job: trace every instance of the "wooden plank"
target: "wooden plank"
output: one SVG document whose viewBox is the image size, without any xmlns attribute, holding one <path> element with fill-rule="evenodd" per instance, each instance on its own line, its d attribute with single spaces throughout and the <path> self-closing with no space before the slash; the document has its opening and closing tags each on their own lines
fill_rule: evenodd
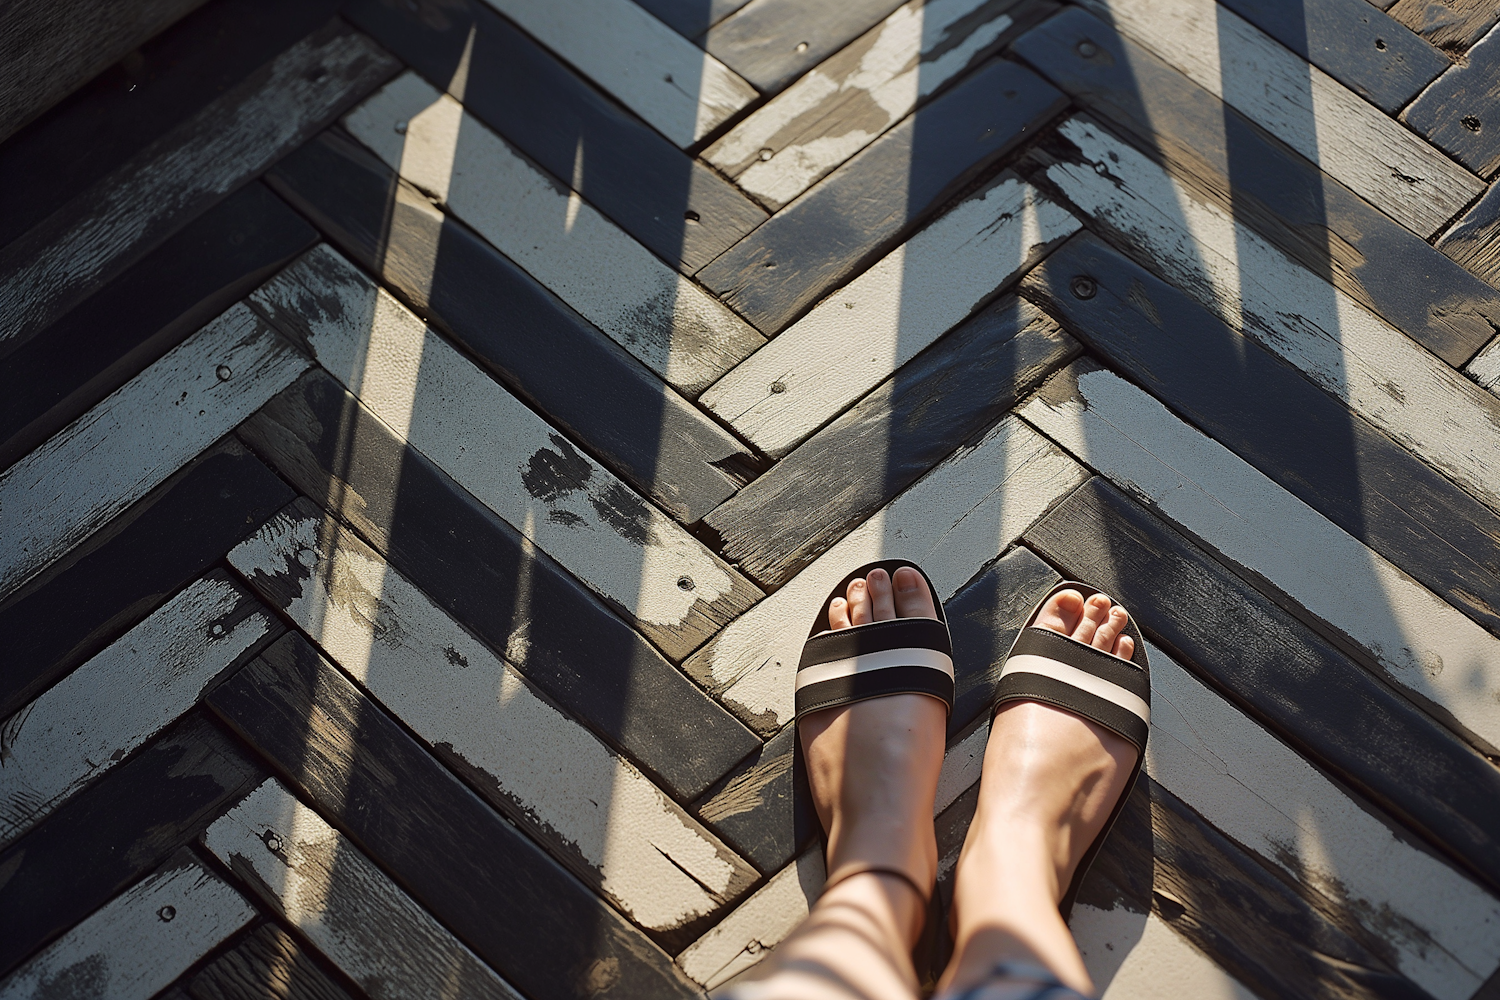
<svg viewBox="0 0 1500 1000">
<path fill-rule="evenodd" d="M 942 459 L 956 446 L 1004 414 L 1031 388 L 1080 350 L 1052 319 L 1031 304 L 1008 295 L 985 308 L 904 366 L 855 405 L 706 517 L 703 523 L 718 533 L 720 553 L 764 586 L 779 586 Z"/>
<path fill-rule="evenodd" d="M 1259 1000 L 1255 995 L 1169 927 L 1165 920 L 1153 913 L 1136 913 L 1123 903 L 1107 910 L 1085 904 L 1076 904 L 1069 925 L 1101 1000 L 1150 1000 L 1162 996 L 1189 996 L 1210 1000 Z"/>
<path fill-rule="evenodd" d="M 1451 65 L 1449 58 L 1425 40 L 1363 0 L 1226 0 L 1226 7 L 1387 114 L 1394 114 Z"/>
<path fill-rule="evenodd" d="M 1395 4 L 1388 7 L 1390 14 L 1439 48 L 1456 57 L 1461 56 L 1500 20 L 1500 6 L 1492 0 L 1398 0 Z"/>
<path fill-rule="evenodd" d="M 0 475 L 0 595 L 8 595 L 31 576 L 149 492 L 296 378 L 309 363 L 242 303 L 231 308 Z"/>
<path fill-rule="evenodd" d="M 1233 332 L 1193 300 L 1087 235 L 1057 250 L 1023 282 L 1023 293 L 1043 303 L 1076 335 L 1120 371 L 1308 505 L 1494 633 L 1500 634 L 1500 581 L 1492 568 L 1500 564 L 1500 518 L 1252 341 Z M 1073 289 L 1075 277 L 1092 280 Z"/>
<path fill-rule="evenodd" d="M 491 7 L 501 12 L 681 148 L 689 148 L 760 97 L 753 86 L 631 0 L 570 0 L 538 5 L 519 0 L 486 0 Z M 577 30 L 586 21 L 588 30 Z"/>
<path fill-rule="evenodd" d="M 1491 337 L 1500 321 L 1500 294 L 1249 121 L 1244 116 L 1084 10 L 1073 7 L 1017 40 L 1011 49 L 1089 110 L 1132 136 L 1136 145 L 1204 198 L 1233 209 L 1234 217 L 1455 367 L 1461 367 Z"/>
<path fill-rule="evenodd" d="M 760 590 L 672 520 L 575 447 L 561 433 L 450 346 L 396 300 L 332 251 L 321 246 L 257 291 L 249 301 L 285 331 L 409 445 L 428 457 L 473 495 L 582 580 L 675 659 L 683 657 L 762 596 Z"/>
<path fill-rule="evenodd" d="M 1428 238 L 1483 190 L 1481 181 L 1319 69 L 1308 64 L 1239 17 L 1207 0 L 1090 0 L 1084 5 L 1240 112 L 1419 236 Z"/>
<path fill-rule="evenodd" d="M 220 559 L 223 553 L 293 498 L 293 492 L 232 438 L 209 450 L 21 589 L 0 607 L 0 635 L 4 635 L 6 667 L 0 674 L 0 718 L 8 717 L 73 668 L 88 659 Z"/>
<path fill-rule="evenodd" d="M 146 1000 L 163 989 L 207 953 L 253 919 L 256 911 L 238 892 L 202 866 L 188 849 L 182 849 L 169 862 L 100 909 L 0 983 L 0 998 L 7 1000 L 41 1000 L 51 996 L 117 998 L 124 1000 Z"/>
<path fill-rule="evenodd" d="M 1078 117 L 1061 125 L 1058 135 L 1075 146 L 1078 154 L 1048 165 L 1045 175 L 1107 235 L 1136 254 L 1170 282 L 1187 291 L 1235 331 L 1257 341 L 1393 439 L 1491 507 L 1500 510 L 1500 402 L 1314 274 L 1281 253 L 1217 204 L 1201 200 L 1150 160 L 1093 123 Z"/>
<path fill-rule="evenodd" d="M 419 314 L 457 340 L 496 377 L 577 438 L 615 472 L 681 520 L 695 521 L 729 496 L 758 469 L 747 448 L 468 229 L 444 217 L 424 197 L 371 154 L 327 132 L 279 164 L 269 177 L 273 187 L 314 220 L 343 252 L 374 273 Z M 440 268 L 431 257 L 441 245 Z"/>
<path fill-rule="evenodd" d="M 679 799 L 690 801 L 759 744 L 756 738 L 574 578 L 415 451 L 404 446 L 390 430 L 321 371 L 309 374 L 240 428 L 239 433 L 308 495 L 318 497 L 383 553 L 398 570 L 472 633 L 504 656 L 573 715 L 627 755 Z"/>
<path fill-rule="evenodd" d="M 1373 667 L 1488 754 L 1500 756 L 1500 680 L 1491 665 L 1500 663 L 1500 641 L 1216 442 L 1176 418 L 1150 395 L 1086 359 L 1060 373 L 1017 413 L 1086 464 L 1184 530 L 1244 578 L 1258 583 L 1271 598 L 1363 663 Z"/>
<path fill-rule="evenodd" d="M 41 333 L 6 356 L 0 374 L 0 468 L 7 467 L 133 377 L 193 331 L 230 306 L 316 240 L 318 234 L 263 186 L 255 182 L 210 210 Z"/>
<path fill-rule="evenodd" d="M 77 1 L 12 5 L 0 19 L 0 68 L 0 142 L 136 47 L 200 5 L 204 0 L 137 0 L 104 6 Z"/>
<path fill-rule="evenodd" d="M 679 274 L 565 186 L 552 179 L 448 96 L 438 92 L 413 72 L 397 78 L 344 118 L 343 126 L 408 181 L 435 199 L 658 375 L 691 396 L 696 394 L 766 341 L 764 337 L 686 277 Z"/>
<path fill-rule="evenodd" d="M 638 4 L 688 39 L 696 39 L 711 27 L 743 6 L 749 0 L 638 0 Z"/>
<path fill-rule="evenodd" d="M 1491 185 L 1482 198 L 1478 201 L 1435 242 L 1438 249 L 1495 287 L 1500 288 L 1500 182 Z"/>
<path fill-rule="evenodd" d="M 516 991 L 407 894 L 342 834 L 272 777 L 204 831 L 203 845 L 255 891 L 258 898 L 311 942 L 373 1000 L 412 1000 L 429 996 L 436 982 L 457 995 L 504 1000 L 520 1000 Z"/>
<path fill-rule="evenodd" d="M 818 65 L 703 151 L 703 157 L 772 211 L 777 211 L 911 112 L 916 106 L 965 73 L 1021 31 L 1055 8 L 1050 5 L 999 0 L 910 0 L 869 31 Z"/>
<path fill-rule="evenodd" d="M 408 894 L 532 1000 L 562 998 L 691 997 L 697 992 L 663 952 L 473 793 L 296 635 L 289 635 L 212 692 L 207 702 L 292 782 L 298 793 L 341 827 L 361 853 L 374 858 Z"/>
<path fill-rule="evenodd" d="M 0 252 L 0 341 L 30 336 L 289 150 L 296 147 L 394 72 L 396 63 L 366 38 L 333 21 L 281 55 L 91 187 Z"/>
<path fill-rule="evenodd" d="M 943 601 L 953 595 L 1047 509 L 1084 479 L 1083 469 L 1014 418 L 1007 417 L 975 444 L 963 447 L 825 553 L 775 593 L 730 624 L 684 663 L 683 668 L 753 727 L 768 736 L 793 718 L 792 679 L 811 617 L 832 588 L 853 567 L 881 558 L 908 558 L 923 566 Z"/>
<path fill-rule="evenodd" d="M 1492 29 L 1467 54 L 1464 62 L 1449 69 L 1401 113 L 1401 120 L 1455 159 L 1481 176 L 1493 177 L 1500 167 L 1500 119 L 1492 113 L 1500 96 L 1500 29 Z"/>
<path fill-rule="evenodd" d="M 354 0 L 345 14 L 435 85 L 451 93 L 472 113 L 667 262 L 691 274 L 763 222 L 767 214 L 728 182 L 684 153 L 648 125 L 615 104 L 479 0 L 446 1 L 439 19 L 397 0 Z M 514 99 L 519 92 L 531 95 L 525 102 Z"/>
<path fill-rule="evenodd" d="M 901 0 L 854 0 L 836 5 L 809 5 L 783 0 L 753 0 L 709 30 L 702 40 L 705 48 L 765 94 L 780 91 L 793 79 L 828 58 L 891 13 Z"/>
<path fill-rule="evenodd" d="M 269 604 L 314 638 L 322 649 L 494 806 L 546 847 L 558 860 L 667 946 L 686 944 L 755 883 L 760 876 L 623 758 L 541 696 L 514 668 L 477 641 L 353 533 L 328 522 L 316 506 L 304 498 L 229 553 L 228 560 Z"/>
<path fill-rule="evenodd" d="M 328 975 L 290 933 L 273 923 L 263 923 L 228 950 L 192 976 L 185 985 L 185 994 L 193 1000 L 262 1000 L 268 996 L 279 1000 L 352 1000 L 351 995 Z"/>
<path fill-rule="evenodd" d="M 209 822 L 263 781 L 266 774 L 211 723 L 194 714 L 65 804 L 30 834 L 0 854 L 0 872 L 6 873 L 0 888 L 0 974 L 10 970 L 40 946 L 82 920 L 124 888 L 148 874 L 178 848 L 193 841 Z"/>
<path fill-rule="evenodd" d="M 1166 524 L 1129 501 L 1097 477 L 1026 534 L 1026 543 L 1074 579 L 1087 579 L 1135 611 L 1137 620 L 1169 654 L 1204 676 L 1304 756 L 1328 770 L 1436 844 L 1494 887 L 1499 852 L 1492 833 L 1500 822 L 1500 797 L 1475 792 L 1500 783 L 1495 767 L 1300 623 L 1204 554 Z M 1394 744 L 1402 747 L 1399 762 L 1387 750 Z"/>
<path fill-rule="evenodd" d="M 826 876 L 822 847 L 811 848 L 780 871 L 760 889 L 711 930 L 677 956 L 677 962 L 686 974 L 706 989 L 712 990 L 755 965 L 803 921 L 820 893 Z"/>
<path fill-rule="evenodd" d="M 849 279 L 876 254 L 945 203 L 968 178 L 1026 138 L 1065 107 L 1067 98 L 1023 66 L 995 59 L 889 131 L 696 275 L 700 281 L 764 333 L 775 334 L 831 289 Z"/>
<path fill-rule="evenodd" d="M 1 724 L 7 763 L 0 775 L 0 846 L 9 844 L 52 813 L 87 784 L 100 777 L 190 709 L 213 680 L 280 629 L 259 604 L 242 591 L 220 569 L 194 583 L 129 632 Z"/>
<path fill-rule="evenodd" d="M 1044 256 L 1052 247 L 1078 230 L 1079 221 L 1008 171 L 890 253 L 704 392 L 701 402 L 766 453 L 781 458 L 832 418 L 881 383 Z M 864 349 L 851 353 L 849 344 L 858 341 Z"/>
<path fill-rule="evenodd" d="M 1467 373 L 1481 385 L 1493 393 L 1500 395 L 1500 340 L 1497 340 L 1475 358 L 1466 369 Z"/>
</svg>

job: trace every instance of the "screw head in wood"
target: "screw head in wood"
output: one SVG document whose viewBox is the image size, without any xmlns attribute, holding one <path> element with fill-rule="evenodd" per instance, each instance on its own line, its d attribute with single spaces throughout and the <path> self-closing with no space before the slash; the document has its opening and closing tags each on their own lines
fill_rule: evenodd
<svg viewBox="0 0 1500 1000">
<path fill-rule="evenodd" d="M 266 830 L 262 837 L 263 842 L 269 851 L 275 852 L 279 852 L 283 846 L 281 838 L 274 831 Z"/>
<path fill-rule="evenodd" d="M 1477 133 L 1481 131 L 1482 125 L 1481 121 L 1475 116 L 1469 115 L 1463 117 L 1461 120 L 1462 125 L 1471 132 Z"/>
<path fill-rule="evenodd" d="M 1383 38 L 1377 38 L 1374 43 L 1377 50 L 1383 51 L 1388 47 Z"/>
<path fill-rule="evenodd" d="M 401 120 L 394 123 L 393 129 L 396 134 L 402 135 L 406 134 L 408 127 L 408 122 L 404 120 Z"/>
<path fill-rule="evenodd" d="M 798 43 L 795 47 L 795 51 L 800 54 L 804 53 L 808 50 L 809 46 L 807 42 L 803 41 Z"/>
<path fill-rule="evenodd" d="M 762 148 L 758 154 L 758 158 L 762 161 L 768 161 L 774 157 L 774 151 L 770 148 Z"/>
<path fill-rule="evenodd" d="M 695 584 L 690 576 L 684 575 L 678 578 L 677 584 L 679 588 L 684 591 L 691 591 L 695 588 Z"/>
<path fill-rule="evenodd" d="M 228 381 L 232 376 L 232 371 L 229 366 L 221 364 L 216 369 L 216 376 L 221 381 Z"/>
<path fill-rule="evenodd" d="M 163 922 L 170 922 L 176 917 L 176 910 L 172 905 L 167 905 L 160 908 L 157 912 L 159 919 Z"/>
<path fill-rule="evenodd" d="M 778 380 L 772 383 L 770 387 L 770 392 L 774 394 L 781 394 L 787 392 L 787 387 L 784 382 Z"/>
<path fill-rule="evenodd" d="M 1070 290 L 1075 297 L 1081 299 L 1090 299 L 1097 293 L 1097 283 L 1090 277 L 1081 275 L 1073 278 L 1070 284 Z"/>
<path fill-rule="evenodd" d="M 699 224 L 701 217 L 698 212 L 691 210 L 684 211 L 684 219 L 686 223 L 694 225 Z"/>
<path fill-rule="evenodd" d="M 1076 47 L 1076 51 L 1082 58 L 1089 59 L 1093 58 L 1098 52 L 1097 45 L 1091 41 L 1086 39 L 1079 42 Z"/>
</svg>

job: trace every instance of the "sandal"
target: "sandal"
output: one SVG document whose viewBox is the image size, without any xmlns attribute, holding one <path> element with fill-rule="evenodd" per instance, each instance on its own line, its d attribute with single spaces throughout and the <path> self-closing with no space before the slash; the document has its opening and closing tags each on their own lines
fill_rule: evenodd
<svg viewBox="0 0 1500 1000">
<path fill-rule="evenodd" d="M 1043 607 L 1059 590 L 1076 589 L 1086 599 L 1102 591 L 1079 582 L 1065 581 L 1056 585 L 1037 603 L 1011 647 L 1001 673 L 991 717 L 1006 703 L 1019 700 L 1032 700 L 1056 706 L 1106 728 L 1134 745 L 1138 752 L 1137 762 L 1108 820 L 1081 859 L 1058 909 L 1067 920 L 1086 872 L 1124 808 L 1142 768 L 1149 729 L 1150 707 L 1150 676 L 1144 640 L 1132 615 L 1122 634 L 1131 636 L 1135 646 L 1129 662 L 1062 634 L 1032 625 Z"/>
</svg>

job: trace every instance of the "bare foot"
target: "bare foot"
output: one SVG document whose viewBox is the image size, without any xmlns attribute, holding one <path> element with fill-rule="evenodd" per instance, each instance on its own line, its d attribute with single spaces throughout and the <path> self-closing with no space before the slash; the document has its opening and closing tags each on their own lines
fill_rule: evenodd
<svg viewBox="0 0 1500 1000">
<path fill-rule="evenodd" d="M 957 927 L 954 957 L 939 984 L 941 989 L 969 987 L 984 979 L 997 962 L 1009 960 L 1043 965 L 1070 987 L 1089 994 L 1093 987 L 1070 933 L 1057 908 L 1081 858 L 1105 824 L 1134 769 L 1138 754 L 1132 743 L 1098 725 L 1066 711 L 1032 700 L 1006 703 L 995 716 L 983 766 L 980 798 L 955 874 L 954 915 Z M 1059 632 L 1128 660 L 1134 651 L 1133 639 L 1122 633 L 1129 616 L 1102 594 L 1084 600 L 1079 592 L 1066 589 L 1051 597 L 1033 625 Z"/>
</svg>

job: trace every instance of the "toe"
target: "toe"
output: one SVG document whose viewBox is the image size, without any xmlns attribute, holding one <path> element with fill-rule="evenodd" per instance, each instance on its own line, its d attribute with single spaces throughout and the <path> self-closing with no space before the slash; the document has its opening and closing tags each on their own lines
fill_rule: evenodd
<svg viewBox="0 0 1500 1000">
<path fill-rule="evenodd" d="M 851 625 L 860 625 L 865 624 L 873 620 L 871 604 L 865 579 L 856 579 L 849 584 L 847 590 L 848 612 Z"/>
<path fill-rule="evenodd" d="M 1116 641 L 1115 646 L 1112 652 L 1117 657 L 1128 661 L 1132 658 L 1134 650 L 1134 641 L 1132 637 L 1128 635 L 1121 635 Z"/>
<path fill-rule="evenodd" d="M 920 572 L 910 567 L 900 567 L 893 576 L 896 613 L 901 617 L 923 617 L 937 619 L 937 614 L 933 596 Z"/>
<path fill-rule="evenodd" d="M 1101 625 L 1107 621 L 1112 602 L 1102 594 L 1095 594 L 1084 602 L 1083 613 L 1072 634 L 1072 638 L 1086 644 L 1092 644 L 1094 636 Z"/>
<path fill-rule="evenodd" d="M 1092 644 L 1097 649 L 1108 652 L 1112 652 L 1119 636 L 1123 631 L 1128 620 L 1128 615 L 1122 607 L 1117 605 L 1110 608 L 1105 620 L 1100 624 L 1093 637 Z"/>
<path fill-rule="evenodd" d="M 874 621 L 893 620 L 896 616 L 893 588 L 890 576 L 884 569 L 876 568 L 869 573 L 866 582 L 866 588 L 870 598 Z"/>
<path fill-rule="evenodd" d="M 849 617 L 848 603 L 843 596 L 833 598 L 830 604 L 828 617 L 830 628 L 836 630 L 849 628 L 851 624 Z"/>
<path fill-rule="evenodd" d="M 1065 589 L 1053 595 L 1042 608 L 1033 624 L 1038 627 L 1044 628 L 1067 635 L 1072 634 L 1082 616 L 1084 604 L 1084 599 L 1078 591 L 1071 589 Z"/>
</svg>

